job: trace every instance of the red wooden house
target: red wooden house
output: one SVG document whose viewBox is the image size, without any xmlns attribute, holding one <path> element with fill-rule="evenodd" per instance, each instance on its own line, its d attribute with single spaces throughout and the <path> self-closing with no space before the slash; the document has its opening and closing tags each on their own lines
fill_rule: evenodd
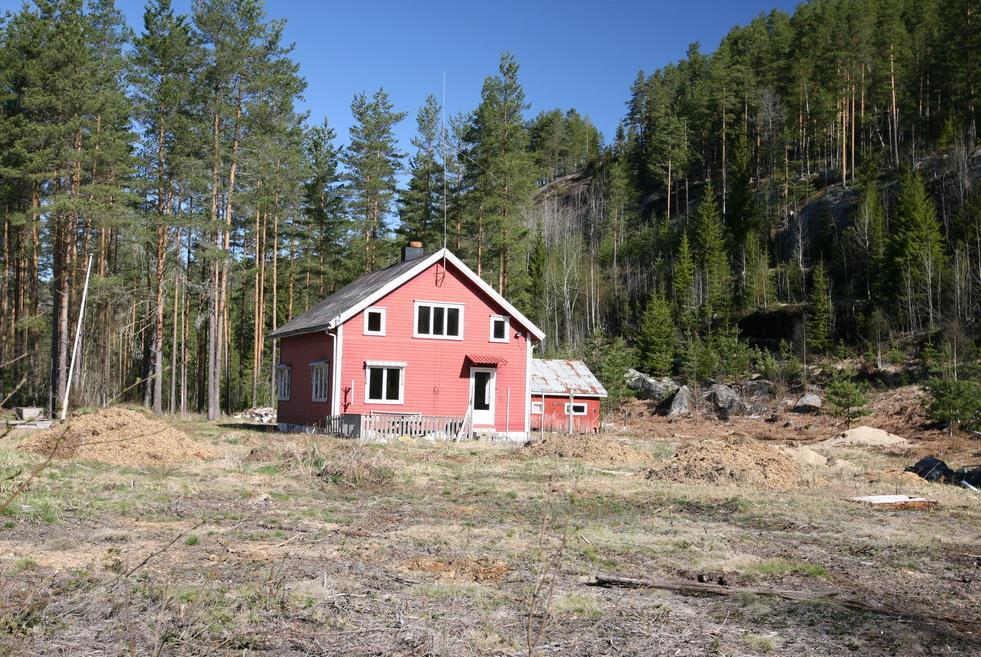
<svg viewBox="0 0 981 657">
<path fill-rule="evenodd" d="M 281 431 L 317 431 L 363 437 L 400 435 L 450 437 L 477 432 L 489 432 L 520 440 L 530 431 L 530 383 L 533 346 L 544 338 L 544 333 L 446 248 L 426 256 L 417 242 L 403 249 L 402 261 L 385 269 L 366 274 L 277 329 L 269 336 L 280 341 L 280 358 L 277 370 L 278 420 Z"/>
<path fill-rule="evenodd" d="M 533 359 L 531 387 L 532 400 L 531 409 L 533 430 L 539 430 L 574 433 L 597 433 L 601 425 L 601 399 L 608 397 L 606 391 L 582 360 L 551 360 Z"/>
</svg>

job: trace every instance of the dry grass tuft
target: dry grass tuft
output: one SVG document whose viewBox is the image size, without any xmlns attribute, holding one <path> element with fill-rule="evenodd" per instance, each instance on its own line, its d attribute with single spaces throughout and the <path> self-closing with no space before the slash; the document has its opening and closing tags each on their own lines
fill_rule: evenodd
<svg viewBox="0 0 981 657">
<path fill-rule="evenodd" d="M 349 447 L 333 449 L 325 458 L 325 463 L 317 475 L 329 484 L 353 488 L 361 488 L 377 486 L 391 482 L 395 476 L 394 464 L 378 449 L 356 444 Z"/>
</svg>

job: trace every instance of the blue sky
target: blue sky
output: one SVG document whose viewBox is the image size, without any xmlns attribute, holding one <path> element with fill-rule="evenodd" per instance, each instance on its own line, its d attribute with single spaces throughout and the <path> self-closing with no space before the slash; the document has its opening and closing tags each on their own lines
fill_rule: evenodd
<svg viewBox="0 0 981 657">
<path fill-rule="evenodd" d="M 268 15 L 286 20 L 286 39 L 296 44 L 294 54 L 308 83 L 303 106 L 314 123 L 326 116 L 346 143 L 352 95 L 363 90 L 369 93 L 383 85 L 398 109 L 410 112 L 397 131 L 405 151 L 415 128 L 414 114 L 429 92 L 441 97 L 444 71 L 446 76 L 446 104 L 450 114 L 476 107 L 484 77 L 495 73 L 501 51 L 513 51 L 521 66 L 521 80 L 531 106 L 529 117 L 544 109 L 573 107 L 590 117 L 608 142 L 623 115 L 630 85 L 640 68 L 648 72 L 683 57 L 689 42 L 700 41 L 704 52 L 713 51 L 727 30 L 775 7 L 790 12 L 797 2 L 784 0 L 648 2 L 623 0 L 558 2 L 497 0 L 489 3 L 466 2 L 370 1 L 325 2 L 294 0 L 267 0 Z M 144 0 L 116 0 L 135 29 L 141 29 Z M 20 0 L 0 0 L 2 9 L 18 9 Z M 173 0 L 178 11 L 187 11 L 191 0 Z"/>
</svg>

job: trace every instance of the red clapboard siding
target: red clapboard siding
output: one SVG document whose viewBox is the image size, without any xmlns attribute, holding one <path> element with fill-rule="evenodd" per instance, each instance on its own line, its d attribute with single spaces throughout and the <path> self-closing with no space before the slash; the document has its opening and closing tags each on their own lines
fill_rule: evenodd
<svg viewBox="0 0 981 657">
<path fill-rule="evenodd" d="M 507 360 L 507 364 L 496 368 L 495 431 L 525 432 L 527 395 L 528 341 L 525 330 L 511 319 L 508 343 L 490 342 L 490 316 L 507 314 L 495 302 L 448 262 L 448 271 L 438 262 L 372 305 L 386 310 L 385 336 L 363 336 L 363 314 L 356 315 L 343 324 L 341 386 L 342 412 L 356 413 L 379 412 L 415 412 L 427 415 L 464 416 L 469 404 L 469 364 L 465 358 L 468 353 L 491 354 Z M 413 338 L 414 304 L 416 300 L 463 303 L 463 340 Z M 365 403 L 365 360 L 406 361 L 403 404 Z M 510 415 L 506 414 L 510 388 Z"/>
<path fill-rule="evenodd" d="M 291 392 L 289 401 L 278 401 L 278 422 L 285 424 L 317 425 L 322 423 L 327 416 L 331 415 L 330 388 L 332 383 L 328 374 L 328 401 L 320 402 L 312 402 L 312 375 L 310 363 L 321 360 L 332 361 L 332 337 L 323 331 L 319 332 L 288 337 L 280 341 L 280 363 L 291 366 Z"/>
<path fill-rule="evenodd" d="M 565 404 L 569 403 L 569 396 L 546 396 L 544 398 L 544 414 L 532 414 L 531 419 L 532 430 L 541 430 L 543 420 L 545 431 L 567 432 L 569 418 L 565 413 Z M 600 400 L 596 398 L 582 398 L 576 397 L 573 402 L 577 404 L 584 403 L 587 407 L 586 415 L 573 416 L 573 431 L 579 433 L 594 433 L 599 431 L 600 423 Z M 539 395 L 535 395 L 532 402 L 541 402 L 543 398 Z"/>
</svg>

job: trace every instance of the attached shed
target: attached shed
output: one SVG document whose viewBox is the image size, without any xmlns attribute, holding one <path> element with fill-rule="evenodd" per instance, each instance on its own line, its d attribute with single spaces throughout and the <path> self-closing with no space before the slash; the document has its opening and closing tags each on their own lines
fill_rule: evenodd
<svg viewBox="0 0 981 657">
<path fill-rule="evenodd" d="M 582 361 L 557 359 L 533 359 L 531 383 L 531 429 L 536 430 L 576 433 L 598 433 L 600 428 L 600 400 L 608 396 L 606 390 Z"/>
</svg>

